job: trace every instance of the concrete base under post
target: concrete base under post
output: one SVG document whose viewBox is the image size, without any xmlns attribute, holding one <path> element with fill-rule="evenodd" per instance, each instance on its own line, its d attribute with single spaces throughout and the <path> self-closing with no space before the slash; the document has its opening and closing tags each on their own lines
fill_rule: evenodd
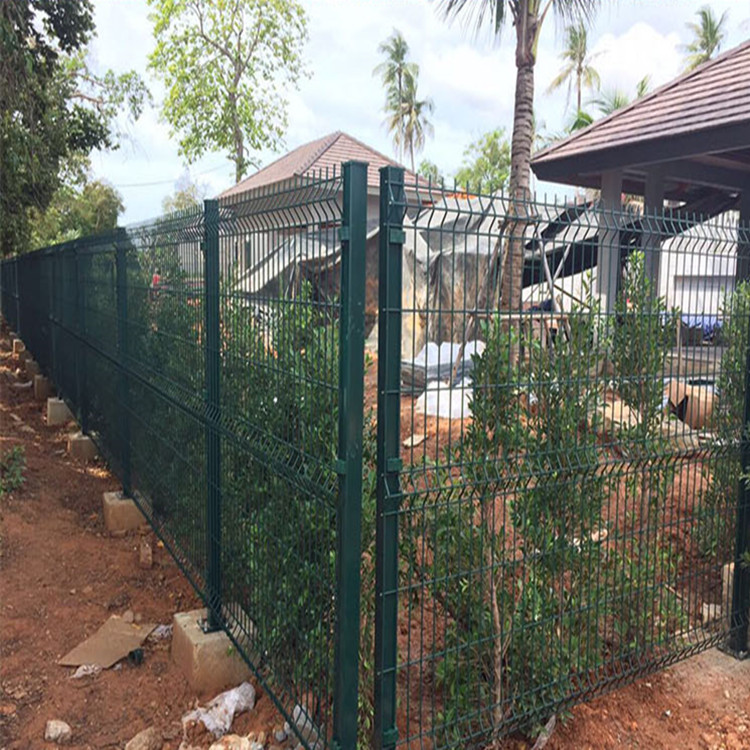
<svg viewBox="0 0 750 750">
<path fill-rule="evenodd" d="M 103 514 L 105 526 L 109 533 L 119 533 L 133 531 L 145 526 L 148 522 L 132 499 L 123 495 L 120 491 L 103 493 Z"/>
<path fill-rule="evenodd" d="M 25 344 L 19 338 L 14 338 L 12 341 L 12 351 L 13 355 L 18 356 L 25 351 Z"/>
<path fill-rule="evenodd" d="M 76 459 L 84 461 L 89 461 L 96 457 L 97 453 L 96 446 L 91 438 L 80 432 L 73 433 L 68 436 L 67 449 L 70 456 Z"/>
<path fill-rule="evenodd" d="M 35 375 L 33 380 L 34 394 L 36 400 L 43 401 L 47 399 L 53 392 L 52 386 L 49 380 L 44 375 Z"/>
<path fill-rule="evenodd" d="M 24 366 L 27 377 L 32 378 L 40 374 L 40 369 L 38 363 L 34 360 L 30 358 L 27 358 L 24 364 Z"/>
<path fill-rule="evenodd" d="M 252 672 L 238 653 L 229 637 L 222 631 L 204 633 L 200 626 L 206 615 L 205 609 L 174 614 L 171 650 L 172 659 L 180 667 L 195 693 L 214 695 L 224 690 L 238 685 L 250 679 Z"/>
<path fill-rule="evenodd" d="M 47 426 L 57 426 L 65 424 L 74 419 L 74 418 L 67 405 L 62 399 L 51 397 L 47 399 Z"/>
<path fill-rule="evenodd" d="M 722 573 L 722 603 L 723 611 L 726 616 L 726 625 L 727 629 L 731 629 L 732 605 L 732 600 L 734 581 L 734 563 L 728 563 L 723 566 Z M 748 613 L 748 643 L 750 643 L 750 610 Z"/>
</svg>

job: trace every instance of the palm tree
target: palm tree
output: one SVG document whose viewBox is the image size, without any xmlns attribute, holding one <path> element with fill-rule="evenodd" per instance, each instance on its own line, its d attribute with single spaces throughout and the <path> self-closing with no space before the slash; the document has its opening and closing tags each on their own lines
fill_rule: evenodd
<svg viewBox="0 0 750 750">
<path fill-rule="evenodd" d="M 402 126 L 402 148 L 409 151 L 412 172 L 415 172 L 415 154 L 423 150 L 427 136 L 432 136 L 434 129 L 428 117 L 434 110 L 434 103 L 430 97 L 421 100 L 417 98 L 417 76 L 409 78 L 404 88 L 399 115 Z"/>
<path fill-rule="evenodd" d="M 404 131 L 404 121 L 401 113 L 406 88 L 414 83 L 419 71 L 418 64 L 407 61 L 409 46 L 400 31 L 394 29 L 392 35 L 378 46 L 378 52 L 384 56 L 385 60 L 374 68 L 373 75 L 379 75 L 386 90 L 386 101 L 385 110 L 389 115 L 386 120 L 389 127 L 389 131 L 393 133 L 393 139 L 399 161 L 403 161 L 403 150 L 405 142 Z M 396 106 L 394 113 L 394 102 Z"/>
<path fill-rule="evenodd" d="M 591 64 L 594 56 L 588 54 L 587 29 L 582 22 L 566 27 L 566 43 L 565 48 L 560 57 L 564 64 L 562 69 L 556 78 L 552 81 L 547 90 L 549 92 L 555 91 L 567 83 L 568 103 L 570 99 L 571 88 L 575 84 L 577 99 L 577 111 L 582 110 L 582 88 L 599 90 L 600 78 L 598 73 Z"/>
<path fill-rule="evenodd" d="M 600 93 L 600 95 L 591 100 L 590 104 L 594 105 L 602 116 L 606 116 L 629 105 L 633 101 L 628 94 L 620 89 L 615 88 Z M 639 99 L 646 95 L 650 88 L 650 76 L 646 75 L 636 83 L 636 89 L 635 100 Z"/>
<path fill-rule="evenodd" d="M 465 18 L 478 32 L 487 24 L 497 39 L 506 21 L 511 20 L 516 33 L 516 74 L 514 116 L 511 144 L 511 170 L 510 174 L 511 220 L 508 230 L 511 239 L 503 264 L 501 302 L 504 310 L 520 310 L 523 272 L 523 234 L 525 227 L 525 218 L 529 213 L 531 153 L 534 141 L 534 75 L 538 38 L 544 21 L 551 7 L 562 18 L 577 21 L 586 21 L 599 4 L 598 0 L 436 0 L 447 19 Z M 497 263 L 497 251 L 493 255 L 493 263 Z M 496 272 L 493 268 L 487 277 L 493 276 Z"/>
<path fill-rule="evenodd" d="M 682 48 L 688 53 L 686 59 L 686 70 L 691 70 L 710 59 L 718 52 L 726 36 L 726 27 L 728 11 L 724 12 L 718 20 L 709 5 L 705 5 L 697 11 L 698 22 L 688 22 L 687 27 L 693 32 L 693 40 Z"/>
</svg>

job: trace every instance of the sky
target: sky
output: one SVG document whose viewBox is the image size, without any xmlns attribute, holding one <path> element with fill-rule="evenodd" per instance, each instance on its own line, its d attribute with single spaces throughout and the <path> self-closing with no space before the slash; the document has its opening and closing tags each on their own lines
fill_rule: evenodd
<svg viewBox="0 0 750 750">
<path fill-rule="evenodd" d="M 303 52 L 310 74 L 289 97 L 289 123 L 284 150 L 253 155 L 263 166 L 299 145 L 340 129 L 393 157 L 393 146 L 383 123 L 383 88 L 372 71 L 380 61 L 377 48 L 395 29 L 400 30 L 409 44 L 412 59 L 420 65 L 419 94 L 434 99 L 434 134 L 420 157 L 436 162 L 444 174 L 451 175 L 460 167 L 465 148 L 484 133 L 500 126 L 511 132 L 515 78 L 514 33 L 509 26 L 498 41 L 487 36 L 479 37 L 460 23 L 449 24 L 441 17 L 433 0 L 301 0 L 309 19 L 309 40 Z M 94 0 L 97 35 L 91 46 L 91 62 L 97 70 L 138 71 L 146 80 L 155 102 L 136 123 L 126 123 L 127 138 L 117 151 L 93 154 L 93 174 L 115 185 L 126 205 L 122 223 L 140 221 L 159 215 L 163 198 L 174 192 L 176 182 L 188 169 L 192 180 L 204 185 L 209 198 L 233 184 L 233 164 L 220 152 L 210 153 L 188 167 L 178 154 L 177 139 L 158 112 L 164 89 L 147 69 L 147 58 L 154 44 L 147 0 Z M 638 81 L 648 74 L 653 88 L 677 76 L 684 67 L 684 46 L 691 37 L 686 25 L 706 0 L 604 0 L 589 32 L 589 43 L 604 90 L 619 88 L 632 96 Z M 546 89 L 560 70 L 564 26 L 550 17 L 543 28 L 537 56 L 535 109 L 538 123 L 548 132 L 560 132 L 570 112 L 565 89 L 549 95 Z M 750 0 L 708 0 L 717 15 L 729 10 L 728 36 L 723 49 L 729 49 L 750 37 Z M 563 193 L 564 189 L 539 182 L 536 190 Z"/>
</svg>

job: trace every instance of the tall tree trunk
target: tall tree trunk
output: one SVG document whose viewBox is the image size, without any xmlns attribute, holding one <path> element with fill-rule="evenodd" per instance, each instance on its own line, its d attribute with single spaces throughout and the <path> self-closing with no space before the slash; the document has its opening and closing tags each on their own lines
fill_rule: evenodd
<svg viewBox="0 0 750 750">
<path fill-rule="evenodd" d="M 414 145 L 413 140 L 412 138 L 409 145 L 410 151 L 411 170 L 414 174 L 415 170 L 415 160 Z"/>
<path fill-rule="evenodd" d="M 519 37 L 516 58 L 517 70 L 512 141 L 510 184 L 510 196 L 511 200 L 508 250 L 505 256 L 502 278 L 501 299 L 501 309 L 506 312 L 520 313 L 522 292 L 524 233 L 530 208 L 530 166 L 534 129 L 533 111 L 534 89 L 534 66 L 533 41 L 535 37 L 537 19 L 528 15 L 526 29 L 518 29 Z"/>
<path fill-rule="evenodd" d="M 576 118 L 578 117 L 578 113 L 581 111 L 582 103 L 582 76 L 580 72 L 577 76 L 577 103 Z"/>
</svg>

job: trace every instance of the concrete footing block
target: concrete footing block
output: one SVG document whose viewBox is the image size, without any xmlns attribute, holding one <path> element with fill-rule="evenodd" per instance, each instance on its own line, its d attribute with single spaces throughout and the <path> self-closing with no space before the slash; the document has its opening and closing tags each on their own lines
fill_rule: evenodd
<svg viewBox="0 0 750 750">
<path fill-rule="evenodd" d="M 96 457 L 97 453 L 96 446 L 91 438 L 80 432 L 69 434 L 67 444 L 67 450 L 70 456 L 78 460 L 85 461 L 89 461 Z"/>
<path fill-rule="evenodd" d="M 133 531 L 145 526 L 148 522 L 132 499 L 123 495 L 120 491 L 103 493 L 103 514 L 105 526 L 109 533 L 120 533 Z"/>
<path fill-rule="evenodd" d="M 229 637 L 223 631 L 204 633 L 199 623 L 207 617 L 205 608 L 192 611 L 174 614 L 171 650 L 172 659 L 179 666 L 195 693 L 213 695 L 250 679 L 252 672 L 240 656 Z"/>
<path fill-rule="evenodd" d="M 18 338 L 14 338 L 12 341 L 12 351 L 13 355 L 18 356 L 25 351 L 25 345 L 22 340 Z"/>
<path fill-rule="evenodd" d="M 732 605 L 734 578 L 734 563 L 728 563 L 723 566 L 722 571 L 722 608 L 726 618 L 726 625 L 728 629 L 731 627 Z M 750 642 L 750 610 L 748 613 L 748 638 Z"/>
<path fill-rule="evenodd" d="M 50 396 L 47 400 L 47 426 L 57 426 L 65 424 L 74 419 L 73 415 L 64 400 Z"/>
<path fill-rule="evenodd" d="M 27 377 L 32 378 L 40 374 L 40 368 L 37 362 L 31 358 L 27 358 L 24 364 L 24 366 Z"/>
<path fill-rule="evenodd" d="M 43 401 L 47 399 L 53 392 L 52 386 L 49 380 L 44 375 L 35 375 L 33 380 L 34 394 L 36 400 Z"/>
</svg>

